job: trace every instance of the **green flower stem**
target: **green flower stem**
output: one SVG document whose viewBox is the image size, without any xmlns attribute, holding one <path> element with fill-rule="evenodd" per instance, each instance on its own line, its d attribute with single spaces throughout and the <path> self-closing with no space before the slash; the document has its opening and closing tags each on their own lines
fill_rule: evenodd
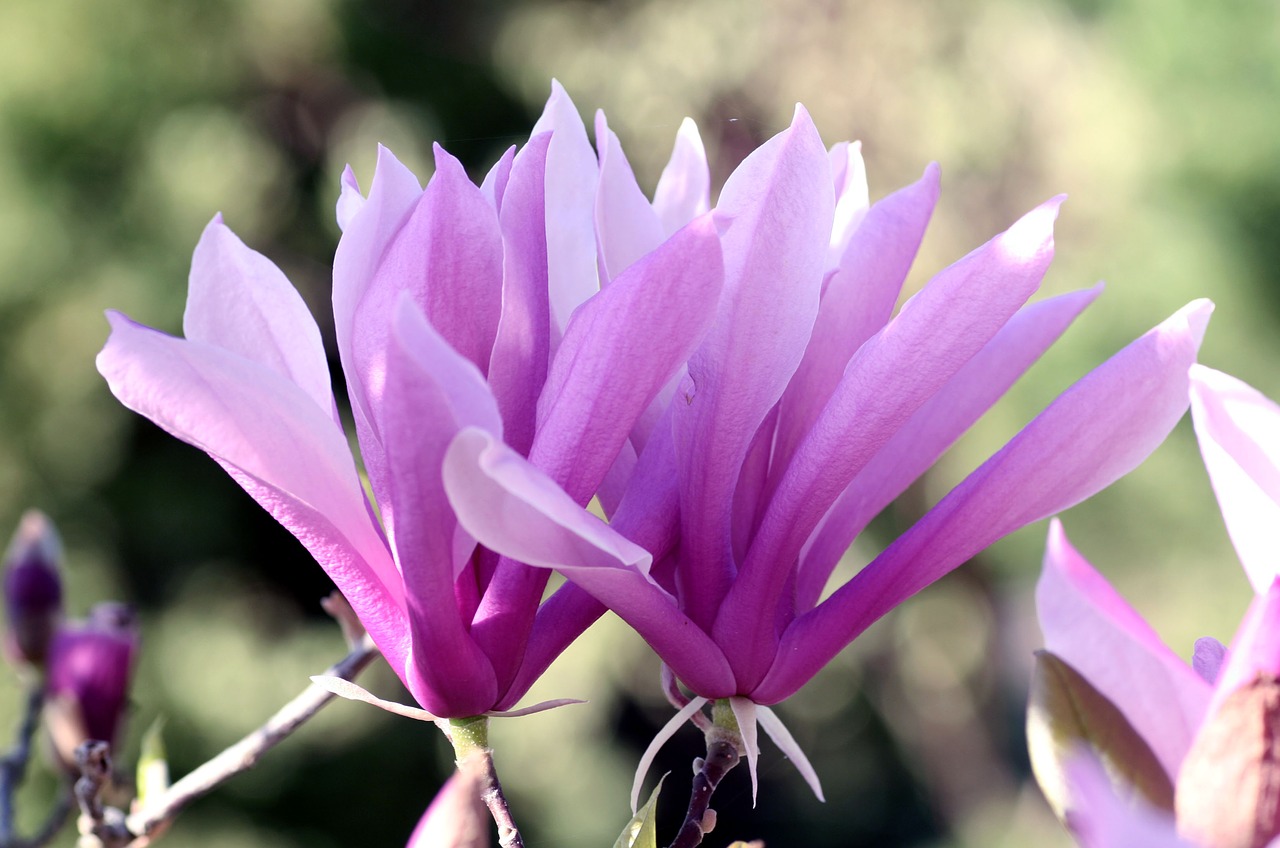
<svg viewBox="0 0 1280 848">
<path fill-rule="evenodd" d="M 709 806 L 712 795 L 720 782 L 739 762 L 742 740 L 738 724 L 727 699 L 719 699 L 713 703 L 711 726 L 706 730 L 707 756 L 694 764 L 697 770 L 693 781 L 689 805 L 685 819 L 670 848 L 694 848 L 702 843 L 704 836 L 712 830 L 715 824 L 715 812 Z"/>
<path fill-rule="evenodd" d="M 492 751 L 488 744 L 488 717 L 482 716 L 448 720 L 448 734 L 454 748 L 458 769 L 473 775 L 479 787 L 480 798 L 488 809 L 498 829 L 500 848 L 524 848 L 522 837 L 513 819 L 494 766 Z"/>
</svg>

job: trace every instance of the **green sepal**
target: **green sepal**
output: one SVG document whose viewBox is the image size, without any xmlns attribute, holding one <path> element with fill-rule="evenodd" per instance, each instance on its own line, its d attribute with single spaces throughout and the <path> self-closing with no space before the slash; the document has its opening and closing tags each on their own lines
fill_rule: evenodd
<svg viewBox="0 0 1280 848">
<path fill-rule="evenodd" d="M 614 844 L 614 848 L 657 848 L 656 808 L 661 786 L 667 775 L 663 775 L 649 797 L 645 804 L 641 806 L 624 829 Z"/>
<path fill-rule="evenodd" d="M 149 802 L 163 795 L 170 786 L 169 772 L 163 736 L 164 717 L 158 717 L 149 726 L 142 737 L 139 758 L 136 770 L 137 802 L 139 808 L 145 808 Z"/>
<path fill-rule="evenodd" d="M 1026 729 L 1032 769 L 1045 796 L 1057 816 L 1065 822 L 1071 805 L 1066 774 L 1066 764 L 1084 746 L 1096 755 L 1121 795 L 1139 794 L 1154 807 L 1172 812 L 1174 807 L 1174 787 L 1169 776 L 1147 743 L 1118 708 L 1071 666 L 1048 651 L 1038 651 L 1032 678 Z"/>
</svg>

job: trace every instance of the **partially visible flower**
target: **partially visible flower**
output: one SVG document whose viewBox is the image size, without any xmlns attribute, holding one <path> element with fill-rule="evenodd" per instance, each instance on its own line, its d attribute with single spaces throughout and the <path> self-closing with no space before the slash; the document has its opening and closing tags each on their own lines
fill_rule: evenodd
<svg viewBox="0 0 1280 848">
<path fill-rule="evenodd" d="M 62 614 L 62 587 L 60 573 L 62 546 L 52 522 L 42 512 L 31 510 L 24 514 L 4 558 L 3 588 L 7 618 L 5 649 L 14 659 L 39 667 L 43 665 L 49 645 Z"/>
<path fill-rule="evenodd" d="M 75 772 L 74 750 L 83 742 L 93 740 L 115 745 L 120 735 L 139 641 L 138 632 L 132 611 L 122 604 L 110 602 L 95 606 L 85 621 L 69 622 L 59 629 L 50 646 L 47 668 L 45 718 L 58 758 L 68 770 Z"/>
<path fill-rule="evenodd" d="M 461 768 L 454 772 L 441 788 L 423 815 L 411 836 L 405 848 L 488 848 L 491 844 L 488 813 L 480 799 L 481 780 L 474 770 Z"/>
<path fill-rule="evenodd" d="M 1077 383 L 861 572 L 819 603 L 836 563 L 855 537 L 1001 395 L 1099 293 L 1095 288 L 1027 305 L 1051 260 L 1058 200 L 1049 201 L 941 273 L 891 316 L 937 198 L 937 168 L 930 166 L 921 180 L 867 208 L 855 148 L 839 145 L 828 152 L 804 109 L 798 107 L 792 125 L 749 156 L 728 179 L 714 212 L 725 256 L 725 293 L 714 323 L 649 430 L 604 523 L 584 510 L 535 467 L 479 429 L 463 430 L 445 457 L 445 485 L 464 528 L 505 556 L 556 569 L 634 626 L 697 699 L 679 717 L 688 718 L 706 699 L 729 700 L 753 763 L 756 719 L 801 764 L 799 753 L 766 706 L 789 697 L 874 620 L 1006 534 L 1085 499 L 1136 466 L 1163 440 L 1187 407 L 1187 376 L 1212 308 L 1206 301 L 1191 304 Z"/>
<path fill-rule="evenodd" d="M 372 500 L 367 493 L 338 414 L 319 330 L 301 298 L 275 265 L 247 247 L 216 217 L 207 227 L 193 256 L 182 339 L 166 336 L 111 313 L 111 335 L 97 363 L 119 400 L 210 455 L 305 545 L 334 581 L 409 692 L 432 715 L 450 719 L 509 711 L 556 656 L 603 612 L 597 604 L 567 610 L 560 601 L 541 602 L 548 574 L 479 546 L 457 523 L 440 480 L 443 453 L 460 428 L 476 427 L 532 461 L 583 506 L 635 457 L 633 431 L 645 428 L 650 406 L 702 338 L 717 308 L 723 274 L 720 244 L 707 210 L 707 167 L 695 132 L 684 128 L 654 204 L 645 199 L 602 115 L 597 119 L 597 155 L 568 96 L 557 84 L 527 145 L 508 151 L 477 186 L 454 158 L 437 146 L 434 173 L 426 188 L 384 148 L 366 197 L 347 170 L 336 214 L 344 231 L 333 263 L 333 306 L 336 340 Z"/>
<path fill-rule="evenodd" d="M 1140 616 L 1070 544 L 1057 521 L 1052 525 L 1036 601 L 1047 650 L 1077 673 L 1123 716 L 1124 726 L 1107 728 L 1102 748 L 1118 738 L 1136 739 L 1152 753 L 1159 772 L 1142 778 L 1164 780 L 1171 789 L 1162 802 L 1136 789 L 1135 757 L 1089 747 L 1072 751 L 1033 743 L 1033 760 L 1041 785 L 1082 845 L 1225 848 L 1280 846 L 1280 578 L 1280 530 L 1280 407 L 1237 379 L 1200 365 L 1191 370 L 1191 410 L 1200 446 L 1228 529 L 1257 596 L 1245 615 L 1228 650 L 1213 638 L 1198 639 L 1190 664 L 1173 652 Z M 1053 730 L 1054 716 L 1033 714 L 1028 724 Z"/>
</svg>

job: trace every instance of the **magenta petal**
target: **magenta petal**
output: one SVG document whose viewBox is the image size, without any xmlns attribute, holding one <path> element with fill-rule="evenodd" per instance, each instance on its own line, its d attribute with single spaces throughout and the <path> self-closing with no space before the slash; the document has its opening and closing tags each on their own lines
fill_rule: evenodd
<svg viewBox="0 0 1280 848">
<path fill-rule="evenodd" d="M 1213 305 L 1203 300 L 1188 305 L 1077 382 L 875 560 L 818 607 L 797 619 L 784 634 L 777 661 L 762 685 L 756 701 L 771 703 L 793 692 L 852 639 L 883 614 L 1009 532 L 1078 503 L 1137 466 L 1162 441 L 1184 412 L 1188 401 L 1188 369 L 1193 362 Z"/>
<path fill-rule="evenodd" d="M 963 432 L 977 420 L 1039 357 L 1064 332 L 1069 324 L 1102 292 L 1101 285 L 1027 305 L 891 438 L 849 485 L 822 520 L 802 553 L 796 601 L 796 612 L 805 612 L 815 604 L 839 559 L 870 520 L 918 479 Z"/>
<path fill-rule="evenodd" d="M 546 155 L 545 212 L 546 218 L 547 266 L 554 347 L 574 310 L 599 289 L 594 214 L 598 165 L 581 118 L 575 106 L 560 84 L 553 80 L 552 91 L 542 115 L 535 124 L 530 137 L 550 131 L 552 135 Z"/>
<path fill-rule="evenodd" d="M 575 313 L 556 355 L 539 403 L 537 435 L 529 458 L 582 504 L 591 497 L 630 433 L 636 419 L 701 340 L 715 313 L 723 277 L 721 250 L 715 226 L 708 215 L 685 228 L 628 270 Z"/>
<path fill-rule="evenodd" d="M 184 441 L 208 452 L 265 508 L 305 545 L 342 591 L 391 663 L 402 662 L 408 650 L 402 584 L 381 535 L 371 517 L 345 435 L 325 410 L 295 384 L 263 366 L 214 346 L 168 337 L 111 312 L 112 334 L 96 362 L 118 400 Z"/>
<path fill-rule="evenodd" d="M 825 286 L 814 328 L 802 361 L 782 400 L 783 415 L 777 441 L 778 468 L 784 469 L 794 451 L 827 402 L 856 351 L 888 322 L 938 199 L 938 167 L 930 166 L 921 179 L 872 205 L 849 241 L 835 272 Z"/>
<path fill-rule="evenodd" d="M 686 117 L 682 122 L 678 131 L 671 156 L 660 177 L 654 195 L 653 208 L 661 221 L 664 235 L 669 236 L 697 217 L 710 210 L 710 174 L 704 147 L 694 121 Z"/>
<path fill-rule="evenodd" d="M 740 676 L 752 667 L 762 677 L 772 659 L 775 635 L 758 622 L 763 611 L 772 609 L 793 569 L 802 546 L 824 513 L 853 478 L 908 420 L 995 336 L 1037 288 L 1052 258 L 1052 227 L 1061 200 L 1051 200 L 1022 218 L 1005 232 L 938 275 L 907 303 L 885 330 L 867 341 L 850 361 L 838 385 L 786 469 L 733 586 L 719 612 L 714 632 L 718 642 L 743 654 L 729 654 Z"/>
<path fill-rule="evenodd" d="M 380 425 L 389 462 L 388 493 L 398 516 L 411 516 L 394 527 L 394 544 L 405 584 L 413 642 L 413 656 L 404 672 L 409 689 L 427 711 L 443 717 L 460 717 L 479 714 L 493 707 L 498 693 L 493 667 L 470 635 L 454 600 L 453 586 L 459 563 L 453 562 L 456 521 L 445 494 L 439 471 L 447 446 L 462 425 L 480 424 L 491 431 L 500 425 L 495 405 L 479 372 L 444 341 L 405 294 L 397 308 L 387 353 L 385 393 L 380 408 Z"/>
<path fill-rule="evenodd" d="M 743 459 L 764 417 L 780 397 L 803 354 L 815 318 L 834 203 L 826 152 L 807 113 L 798 106 L 793 126 L 753 152 L 731 176 L 723 189 L 716 214 L 724 222 L 725 292 L 719 314 L 704 343 L 688 362 L 689 376 L 676 393 L 674 426 L 681 471 L 682 554 L 698 566 L 681 572 L 690 583 L 681 590 L 692 619 L 709 625 L 730 581 L 732 566 L 729 557 L 731 503 Z"/>
<path fill-rule="evenodd" d="M 532 443 L 536 419 L 536 404 L 547 375 L 550 352 L 550 318 L 548 296 L 548 249 L 544 186 L 547 151 L 551 136 L 544 134 L 533 137 L 515 157 L 503 199 L 500 217 L 504 246 L 502 312 L 488 370 L 489 382 L 502 414 L 508 444 L 526 455 Z"/>
<path fill-rule="evenodd" d="M 1280 547 L 1276 543 L 1276 529 L 1280 524 L 1280 406 L 1240 380 L 1201 365 L 1191 371 L 1191 411 L 1200 448 L 1229 533 L 1243 567 L 1256 593 L 1265 593 L 1280 573 Z"/>
<path fill-rule="evenodd" d="M 601 262 L 608 280 L 614 279 L 634 262 L 658 246 L 664 238 L 661 222 L 638 185 L 616 135 L 609 129 L 603 111 L 596 113 L 596 137 L 599 154 L 600 173 L 595 202 L 595 224 Z"/>
<path fill-rule="evenodd" d="M 473 427 L 460 433 L 447 452 L 444 468 L 445 488 L 463 526 L 486 546 L 529 565 L 557 569 L 629 623 L 690 688 L 709 697 L 726 697 L 735 693 L 732 675 L 717 645 L 678 610 L 673 599 L 648 577 L 651 556 L 574 502 L 548 478 L 513 451 Z"/>
<path fill-rule="evenodd" d="M 297 291 L 269 259 L 245 246 L 223 222 L 217 215 L 205 229 L 193 254 L 183 332 L 188 339 L 220 347 L 259 363 L 300 386 L 320 409 L 332 410 L 337 421 L 329 371 L 318 327 Z"/>
</svg>

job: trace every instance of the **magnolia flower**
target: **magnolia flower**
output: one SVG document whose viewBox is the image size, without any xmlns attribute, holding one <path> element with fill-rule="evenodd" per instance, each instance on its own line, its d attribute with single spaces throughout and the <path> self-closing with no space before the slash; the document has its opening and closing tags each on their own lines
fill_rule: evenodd
<svg viewBox="0 0 1280 848">
<path fill-rule="evenodd" d="M 923 472 L 1054 341 L 1100 290 L 1076 292 L 1025 306 L 1051 261 L 1055 198 L 940 274 L 891 316 L 936 200 L 939 172 L 931 165 L 920 181 L 868 207 L 856 145 L 825 149 L 806 111 L 797 107 L 793 124 L 749 156 L 727 180 L 713 215 L 724 253 L 725 290 L 714 321 L 663 404 L 632 434 L 635 462 L 615 466 L 609 498 L 601 497 L 608 523 L 580 508 L 580 498 L 484 430 L 464 428 L 445 454 L 445 486 L 464 528 L 492 549 L 527 563 L 555 568 L 638 630 L 694 698 L 657 741 L 713 698 L 731 701 L 753 767 L 757 719 L 818 787 L 802 755 L 766 706 L 786 699 L 872 622 L 1000 537 L 1092 495 L 1134 467 L 1164 438 L 1187 407 L 1187 376 L 1212 306 L 1194 302 L 1081 380 L 861 572 L 818 603 L 839 557 L 873 517 Z"/>
<path fill-rule="evenodd" d="M 1277 511 L 1280 507 L 1280 407 L 1237 379 L 1199 365 L 1191 370 L 1191 410 L 1201 450 L 1229 532 L 1256 595 L 1228 650 L 1211 637 L 1198 640 L 1190 664 L 1170 649 L 1131 606 L 1070 545 L 1059 523 L 1052 525 L 1036 602 L 1047 650 L 1080 677 L 1112 719 L 1093 721 L 1092 748 L 1045 741 L 1062 738 L 1061 717 L 1034 701 L 1028 725 L 1038 780 L 1083 846 L 1199 846 L 1209 848 L 1280 846 L 1280 633 L 1280 561 L 1275 544 Z"/>
<path fill-rule="evenodd" d="M 43 665 L 48 648 L 62 614 L 62 584 L 59 572 L 62 555 L 61 542 L 51 521 L 42 512 L 31 510 L 24 514 L 4 558 L 3 588 L 7 622 L 5 637 L 5 651 L 15 659 L 39 667 Z"/>
<path fill-rule="evenodd" d="M 139 639 L 133 613 L 129 608 L 117 603 L 103 603 L 94 607 L 86 620 L 67 623 L 58 630 L 49 647 L 45 685 L 45 717 L 56 755 L 70 773 L 78 773 L 74 752 L 81 743 L 92 740 L 115 744 L 122 726 Z"/>
<path fill-rule="evenodd" d="M 509 711 L 557 654 L 601 613 L 562 615 L 556 603 L 540 604 L 548 575 L 479 546 L 458 524 L 443 490 L 441 470 L 446 447 L 461 428 L 475 428 L 532 463 L 580 504 L 587 504 L 622 457 L 634 455 L 631 440 L 652 402 L 699 343 L 717 308 L 723 275 L 718 233 L 706 212 L 708 177 L 696 134 L 684 129 L 654 205 L 642 200 L 654 226 L 642 232 L 623 221 L 637 199 L 614 175 L 630 171 L 601 117 L 598 121 L 599 154 L 593 152 L 575 108 L 557 84 L 528 144 L 503 156 L 477 187 L 457 161 L 437 146 L 435 172 L 426 188 L 384 148 L 366 197 L 347 170 L 336 212 L 343 230 L 333 268 L 333 308 L 337 342 L 371 500 L 338 415 L 319 329 L 297 293 L 271 261 L 246 247 L 217 217 L 208 225 L 193 255 L 183 339 L 170 337 L 111 312 L 112 334 L 97 362 L 117 398 L 176 436 L 203 449 L 302 542 L 334 581 L 413 697 L 435 717 L 456 718 Z"/>
</svg>

